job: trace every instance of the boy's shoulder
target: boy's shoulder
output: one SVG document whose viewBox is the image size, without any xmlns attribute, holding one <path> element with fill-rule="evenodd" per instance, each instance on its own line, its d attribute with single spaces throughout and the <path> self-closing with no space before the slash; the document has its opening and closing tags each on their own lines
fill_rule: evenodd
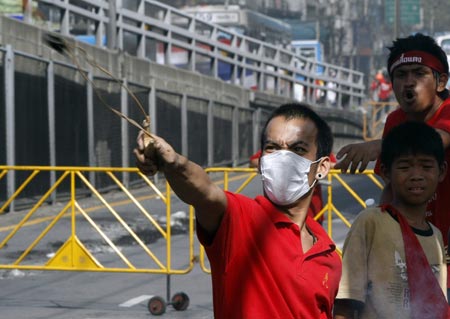
<svg viewBox="0 0 450 319">
<path fill-rule="evenodd" d="M 367 228 L 374 228 L 378 225 L 382 226 L 396 221 L 387 212 L 383 212 L 380 207 L 371 207 L 363 210 L 359 213 L 353 222 L 351 228 L 355 229 L 356 228 L 365 228 L 367 231 Z"/>
<path fill-rule="evenodd" d="M 377 230 L 375 229 L 386 231 L 393 231 L 400 227 L 398 222 L 387 212 L 382 211 L 380 207 L 371 207 L 363 210 L 359 213 L 353 222 L 351 227 L 353 231 L 360 231 L 369 232 Z M 429 222 L 429 224 L 433 231 L 433 235 L 438 237 L 442 241 L 442 233 L 436 226 Z"/>
<path fill-rule="evenodd" d="M 448 97 L 443 101 L 442 106 L 443 107 L 450 107 L 450 96 Z"/>
<path fill-rule="evenodd" d="M 376 220 L 382 218 L 385 214 L 381 209 L 381 208 L 377 206 L 378 207 L 372 207 L 366 208 L 359 213 L 356 218 L 355 221 L 358 220 Z"/>
<path fill-rule="evenodd" d="M 438 241 L 443 241 L 443 235 L 441 231 L 433 224 L 430 222 L 427 223 L 430 225 L 430 226 L 433 232 L 433 236 L 435 236 L 440 240 Z"/>
</svg>

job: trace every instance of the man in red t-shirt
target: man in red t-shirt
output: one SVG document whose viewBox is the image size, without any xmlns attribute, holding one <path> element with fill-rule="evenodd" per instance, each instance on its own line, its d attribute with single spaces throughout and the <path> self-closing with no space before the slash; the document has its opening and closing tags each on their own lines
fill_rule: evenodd
<svg viewBox="0 0 450 319">
<path fill-rule="evenodd" d="M 394 41 L 393 46 L 389 48 L 390 52 L 388 59 L 388 69 L 395 95 L 400 107 L 388 115 L 384 129 L 383 136 L 393 127 L 405 121 L 423 121 L 435 128 L 441 136 L 446 153 L 446 162 L 450 164 L 450 102 L 449 93 L 446 86 L 449 76 L 449 67 L 446 54 L 431 37 L 419 33 L 414 35 Z M 349 168 L 351 173 L 364 171 L 368 163 L 378 159 L 381 149 L 381 139 L 367 142 L 348 145 L 342 148 L 337 154 L 337 159 L 343 159 L 334 166 L 345 173 Z M 445 179 L 439 184 L 435 195 L 428 205 L 428 219 L 439 228 L 443 235 L 445 245 L 448 245 L 448 235 L 450 224 L 450 175 L 448 169 Z M 390 184 L 384 187 L 381 203 L 389 203 L 391 196 Z M 375 171 L 380 174 L 377 161 Z"/>
<path fill-rule="evenodd" d="M 376 94 L 374 98 L 375 99 L 376 97 L 376 101 L 381 102 L 389 102 L 391 97 L 392 91 L 392 85 L 389 79 L 385 77 L 381 71 L 379 71 L 375 77 L 375 78 L 370 87 L 370 90 Z"/>
<path fill-rule="evenodd" d="M 262 132 L 262 154 L 259 164 L 264 195 L 251 198 L 223 190 L 213 182 L 202 168 L 178 153 L 160 137 L 152 135 L 154 142 L 145 146 L 143 131 L 138 137 L 138 146 L 135 150 L 137 165 L 144 174 L 152 174 L 161 171 L 178 197 L 195 208 L 198 238 L 205 248 L 211 267 L 214 313 L 215 319 L 256 318 L 260 319 L 287 318 L 330 319 L 341 275 L 341 259 L 334 244 L 321 226 L 307 214 L 314 186 L 328 174 L 331 165 L 329 155 L 332 148 L 332 135 L 330 126 L 305 104 L 293 103 L 283 105 L 276 109 L 269 118 Z"/>
</svg>

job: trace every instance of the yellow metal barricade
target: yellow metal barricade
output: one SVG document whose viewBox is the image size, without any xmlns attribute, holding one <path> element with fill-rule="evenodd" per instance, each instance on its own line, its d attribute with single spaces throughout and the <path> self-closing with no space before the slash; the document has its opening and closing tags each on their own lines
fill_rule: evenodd
<svg viewBox="0 0 450 319">
<path fill-rule="evenodd" d="M 173 260 L 172 247 L 173 240 L 171 223 L 173 198 L 168 183 L 163 183 L 163 192 L 149 179 L 134 168 L 43 167 L 16 167 L 0 166 L 0 183 L 12 172 L 25 172 L 21 183 L 10 197 L 0 204 L 0 268 L 9 269 L 94 271 L 115 272 L 133 272 L 163 274 L 169 275 L 174 274 L 180 275 L 189 273 L 197 260 L 203 272 L 210 273 L 203 248 L 199 247 L 199 257 L 195 256 L 194 247 L 196 243 L 194 233 L 195 216 L 193 207 L 186 205 L 188 212 L 188 239 L 185 249 L 185 253 Z M 365 201 L 346 179 L 364 178 L 369 180 L 379 193 L 373 195 L 377 199 L 383 186 L 381 181 L 371 170 L 358 174 L 342 174 L 337 170 L 330 170 L 324 190 L 326 197 L 324 206 L 315 218 L 325 217 L 327 233 L 333 238 L 333 221 L 338 220 L 348 227 L 352 225 L 335 204 L 335 192 L 338 186 L 356 203 L 361 210 L 366 207 Z M 257 170 L 253 168 L 207 168 L 207 173 L 226 190 L 238 193 L 244 193 L 251 182 L 260 183 Z M 14 201 L 18 201 L 21 193 L 26 192 L 28 186 L 43 172 L 53 172 L 59 176 L 40 198 L 35 198 L 30 210 L 5 214 L 6 208 Z M 70 220 L 65 224 L 67 237 L 60 241 L 57 251 L 40 264 L 27 262 L 27 258 L 62 220 Z M 140 248 L 139 255 L 149 256 L 146 264 L 136 264 L 127 254 L 127 250 L 120 247 L 111 239 L 107 230 L 110 223 L 101 223 L 106 214 L 134 243 L 134 249 Z M 43 225 L 39 235 L 26 246 L 19 240 L 21 252 L 13 262 L 5 263 L 1 253 L 6 247 L 11 247 L 24 229 L 39 224 Z M 130 226 L 129 213 L 120 212 L 118 208 L 126 206 L 140 216 L 139 225 L 151 228 L 163 242 L 154 249 L 142 237 L 142 232 L 138 232 Z M 109 255 L 117 255 L 117 261 L 113 262 L 98 257 L 98 252 L 89 245 L 86 234 L 87 225 L 109 249 Z M 87 176 L 93 174 L 100 174 L 114 182 L 115 189 L 112 194 L 98 191 Z M 65 201 L 59 200 L 53 205 L 46 204 L 52 194 L 68 181 L 70 191 Z M 142 181 L 146 187 L 131 189 L 127 188 L 116 175 L 125 173 Z M 160 210 L 164 210 L 165 226 L 156 220 L 154 202 L 150 207 L 146 201 L 158 198 L 162 204 Z M 80 218 L 85 222 L 82 227 L 76 225 Z M 96 198 L 94 201 L 85 197 Z M 179 266 L 174 268 L 174 262 Z"/>
<path fill-rule="evenodd" d="M 324 206 L 322 209 L 315 217 L 316 220 L 325 214 L 326 214 L 327 224 L 327 232 L 330 237 L 333 238 L 332 219 L 335 214 L 349 229 L 351 227 L 351 223 L 345 217 L 339 209 L 337 209 L 333 202 L 333 181 L 335 181 L 342 186 L 347 191 L 351 198 L 355 200 L 361 206 L 361 210 L 367 207 L 366 203 L 354 189 L 346 182 L 344 178 L 345 174 L 341 174 L 339 170 L 332 170 L 328 175 L 328 182 L 326 194 L 327 194 L 327 198 Z M 372 170 L 366 170 L 365 172 L 356 174 L 362 178 L 366 178 L 370 180 L 374 185 L 378 187 L 381 192 L 383 185 L 379 178 L 377 178 Z"/>
<path fill-rule="evenodd" d="M 174 267 L 172 261 L 171 192 L 168 183 L 163 183 L 163 192 L 148 178 L 140 173 L 136 168 L 47 167 L 32 166 L 22 167 L 0 166 L 0 182 L 4 182 L 10 173 L 19 181 L 14 191 L 0 206 L 0 268 L 7 269 L 121 272 L 131 272 L 165 274 L 185 274 L 192 270 L 194 263 L 193 215 L 187 217 L 188 221 L 187 242 L 185 260 L 176 262 L 180 267 Z M 27 196 L 27 191 L 39 177 L 47 177 L 51 173 L 56 175 L 55 182 L 46 189 L 40 190 L 41 196 Z M 101 192 L 94 186 L 89 177 L 94 175 L 98 178 L 107 179 L 114 187 L 113 191 Z M 130 189 L 116 176 L 124 174 L 148 187 Z M 143 203 L 153 198 L 162 202 L 159 214 L 165 225 L 155 219 L 154 208 Z M 27 200 L 27 210 L 5 213 L 10 203 Z M 9 247 L 13 247 L 21 253 L 11 262 L 6 262 L 1 253 Z M 130 249 L 110 238 L 111 228 L 129 242 Z M 153 234 L 154 240 L 150 243 L 141 235 L 147 231 Z M 43 255 L 42 251 L 51 244 L 55 248 L 56 252 Z M 48 205 L 55 193 L 60 197 L 55 204 Z M 36 238 L 30 238 L 30 232 L 25 231 L 33 226 Z M 99 253 L 98 246 L 91 244 L 94 240 L 103 247 Z M 135 220 L 133 228 L 127 218 Z M 40 259 L 35 257 L 40 252 Z M 142 262 L 142 256 L 147 257 Z"/>
</svg>

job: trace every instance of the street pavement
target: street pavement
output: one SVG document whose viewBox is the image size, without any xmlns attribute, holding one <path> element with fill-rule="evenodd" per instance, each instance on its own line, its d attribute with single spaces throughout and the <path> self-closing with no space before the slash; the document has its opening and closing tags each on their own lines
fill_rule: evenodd
<svg viewBox="0 0 450 319">
<path fill-rule="evenodd" d="M 196 261 L 192 269 L 185 274 L 173 274 L 169 276 L 164 273 L 110 272 L 73 271 L 0 269 L 0 319 L 86 319 L 101 318 L 105 319 L 174 318 L 184 318 L 201 319 L 213 318 L 211 283 L 210 273 L 202 270 L 198 262 L 199 245 L 195 235 L 193 255 Z M 158 269 L 147 255 L 108 211 L 96 209 L 93 199 L 83 199 L 78 203 L 92 209 L 89 215 L 109 238 L 134 265 L 139 265 L 138 269 Z M 167 243 L 141 215 L 136 213 L 136 207 L 111 194 L 110 202 L 118 214 L 126 220 L 128 225 L 145 243 L 163 264 L 167 266 L 166 251 Z M 0 265 L 11 265 L 50 222 L 47 217 L 55 216 L 64 205 L 45 206 L 45 212 L 35 219 L 40 222 L 32 222 L 22 227 L 17 235 L 13 236 L 4 247 L 0 248 Z M 187 206 L 174 197 L 171 206 L 179 219 L 172 217 L 171 256 L 171 269 L 176 271 L 189 269 L 189 263 Z M 61 219 L 31 252 L 22 265 L 44 265 L 56 252 L 71 234 L 71 219 L 67 217 Z M 105 268 L 121 267 L 126 269 L 117 256 L 106 243 L 88 229 L 92 229 L 86 219 L 78 215 L 76 223 L 76 233 L 82 243 Z M 0 216 L 0 244 L 27 212 L 15 211 Z M 165 230 L 165 209 L 159 198 L 148 198 L 139 200 L 152 213 L 152 215 Z M 161 297 L 166 304 L 166 312 L 159 316 L 152 315 L 148 309 L 148 302 L 151 297 Z M 189 305 L 185 311 L 178 311 L 169 303 L 173 296 L 180 292 L 184 293 L 189 299 Z M 148 189 L 141 192 L 148 195 Z M 209 267 L 207 260 L 204 267 Z"/>
<path fill-rule="evenodd" d="M 58 271 L 12 270 L 0 270 L 0 319 L 75 319 L 112 318 L 116 319 L 165 318 L 181 318 L 204 319 L 213 318 L 211 287 L 210 275 L 201 270 L 199 264 L 195 264 L 194 268 L 188 274 L 168 276 L 164 274 L 120 273 Z M 176 294 L 182 292 L 189 297 L 189 307 L 183 311 L 177 311 L 171 304 L 167 304 L 165 313 L 159 316 L 153 316 L 147 309 L 149 298 L 159 296 L 167 303 Z"/>
<path fill-rule="evenodd" d="M 159 316 L 154 316 L 147 310 L 147 303 L 150 296 L 158 295 L 166 299 L 165 276 L 125 274 L 47 272 L 43 274 L 32 272 L 13 271 L 14 274 L 3 272 L 0 282 L 0 319 L 44 319 L 57 318 L 62 319 L 77 318 L 81 319 L 106 318 L 126 319 L 131 318 L 195 318 L 202 319 L 213 318 L 209 275 L 199 272 L 198 268 L 188 275 L 171 277 L 173 293 L 182 291 L 188 295 L 190 300 L 189 307 L 184 311 L 177 311 L 171 305 L 167 305 L 166 312 Z"/>
</svg>

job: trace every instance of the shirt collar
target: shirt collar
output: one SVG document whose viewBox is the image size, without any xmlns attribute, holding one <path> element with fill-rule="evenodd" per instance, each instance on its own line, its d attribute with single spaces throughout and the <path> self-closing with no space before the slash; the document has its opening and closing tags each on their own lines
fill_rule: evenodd
<svg viewBox="0 0 450 319">
<path fill-rule="evenodd" d="M 317 239 L 317 243 L 315 245 L 321 246 L 325 249 L 335 250 L 336 246 L 334 242 L 330 238 L 321 225 L 315 221 L 309 216 L 307 216 L 305 222 L 308 228 L 314 235 Z M 289 224 L 293 224 L 293 221 L 290 219 L 271 202 L 266 197 L 259 195 L 255 199 L 261 206 L 268 215 L 271 220 L 274 224 L 284 223 Z"/>
</svg>

